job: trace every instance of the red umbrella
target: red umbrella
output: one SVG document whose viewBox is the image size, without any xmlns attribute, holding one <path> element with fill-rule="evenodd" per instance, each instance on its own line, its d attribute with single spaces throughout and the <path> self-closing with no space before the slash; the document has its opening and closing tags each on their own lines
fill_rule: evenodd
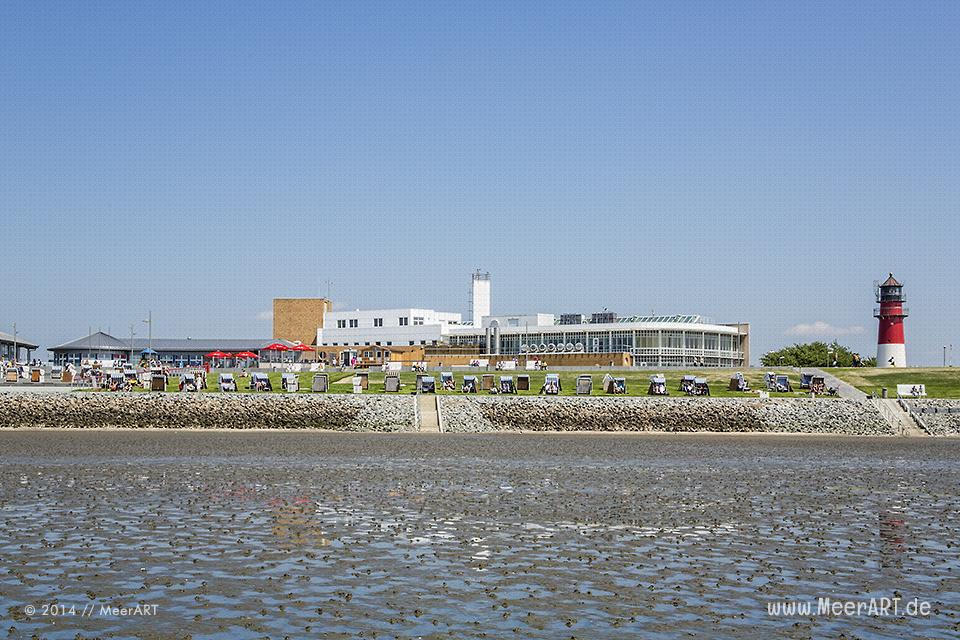
<svg viewBox="0 0 960 640">
<path fill-rule="evenodd" d="M 249 351 L 243 351 L 235 354 L 234 353 L 234 357 L 239 358 L 245 358 L 250 359 L 259 358 L 259 356 Z"/>
<path fill-rule="evenodd" d="M 213 359 L 214 358 L 225 358 L 230 356 L 229 354 L 218 350 L 205 354 L 204 358 L 205 357 Z"/>
<path fill-rule="evenodd" d="M 282 343 L 276 342 L 262 348 L 261 350 L 270 351 L 281 352 L 288 351 L 289 347 Z"/>
<path fill-rule="evenodd" d="M 311 352 L 315 350 L 309 346 L 301 343 L 299 343 L 290 347 L 289 350 L 295 352 Z"/>
</svg>

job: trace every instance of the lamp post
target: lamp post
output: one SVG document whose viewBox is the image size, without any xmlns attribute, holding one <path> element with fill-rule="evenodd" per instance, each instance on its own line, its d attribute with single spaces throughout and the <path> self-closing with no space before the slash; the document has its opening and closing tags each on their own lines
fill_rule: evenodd
<svg viewBox="0 0 960 640">
<path fill-rule="evenodd" d="M 152 350 L 152 310 L 148 312 L 148 318 L 142 321 L 148 325 L 148 349 Z"/>
<path fill-rule="evenodd" d="M 132 323 L 130 326 L 130 363 L 132 366 L 134 359 L 134 350 L 133 341 L 135 333 L 134 332 L 134 326 Z"/>
<path fill-rule="evenodd" d="M 13 334 L 14 338 L 13 345 L 13 363 L 15 367 L 18 359 L 17 327 L 16 323 L 13 323 Z"/>
</svg>

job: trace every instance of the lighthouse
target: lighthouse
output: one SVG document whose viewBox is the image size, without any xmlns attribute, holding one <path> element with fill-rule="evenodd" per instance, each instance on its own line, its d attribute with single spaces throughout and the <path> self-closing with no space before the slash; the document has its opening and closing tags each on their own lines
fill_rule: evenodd
<svg viewBox="0 0 960 640">
<path fill-rule="evenodd" d="M 876 300 L 879 305 L 874 311 L 874 315 L 879 321 L 877 353 L 877 368 L 906 367 L 906 358 L 903 319 L 908 316 L 908 311 L 903 305 L 905 299 L 903 293 L 903 285 L 894 278 L 891 272 L 887 280 L 876 286 Z"/>
</svg>

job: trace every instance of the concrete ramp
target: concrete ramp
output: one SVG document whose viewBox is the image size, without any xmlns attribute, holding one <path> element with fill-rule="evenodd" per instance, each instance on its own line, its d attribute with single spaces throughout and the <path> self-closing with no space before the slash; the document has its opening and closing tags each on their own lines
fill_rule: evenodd
<svg viewBox="0 0 960 640">
<path fill-rule="evenodd" d="M 440 426 L 439 413 L 437 405 L 438 397 L 432 394 L 417 394 L 417 403 L 418 427 L 420 432 L 437 433 L 441 432 Z"/>
<path fill-rule="evenodd" d="M 897 400 L 893 399 L 874 399 L 873 401 L 876 405 L 884 417 L 898 435 L 914 437 L 921 437 L 927 435 L 916 424 L 910 416 L 899 404 Z"/>
</svg>

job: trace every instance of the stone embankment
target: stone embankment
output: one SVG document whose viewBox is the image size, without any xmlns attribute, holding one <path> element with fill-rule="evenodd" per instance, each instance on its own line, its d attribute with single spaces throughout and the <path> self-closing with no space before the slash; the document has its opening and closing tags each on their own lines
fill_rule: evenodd
<svg viewBox="0 0 960 640">
<path fill-rule="evenodd" d="M 0 393 L 0 428 L 199 428 L 242 429 L 277 428 L 297 429 L 308 428 L 348 431 L 416 431 L 412 397 L 363 395 L 175 394 L 76 393 L 58 394 L 26 394 Z"/>
<path fill-rule="evenodd" d="M 443 396 L 442 403 L 444 430 L 448 432 L 478 432 L 504 430 L 545 431 L 659 431 L 828 433 L 855 435 L 894 435 L 893 430 L 874 405 L 866 401 L 843 399 L 770 399 L 686 398 L 494 397 Z"/>
<path fill-rule="evenodd" d="M 919 413 L 920 417 L 930 434 L 936 436 L 953 436 L 960 435 L 960 400 L 930 399 L 926 400 L 908 400 L 907 404 L 915 411 Z"/>
</svg>

